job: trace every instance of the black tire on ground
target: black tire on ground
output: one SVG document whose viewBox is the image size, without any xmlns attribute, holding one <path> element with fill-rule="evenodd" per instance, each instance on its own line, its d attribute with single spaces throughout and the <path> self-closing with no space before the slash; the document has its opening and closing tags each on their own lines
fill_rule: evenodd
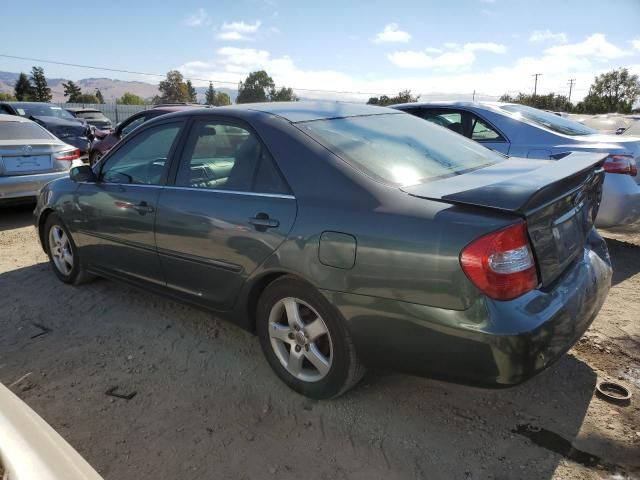
<svg viewBox="0 0 640 480">
<path fill-rule="evenodd" d="M 66 226 L 57 214 L 53 213 L 47 217 L 45 222 L 43 236 L 45 247 L 49 260 L 52 269 L 55 274 L 62 282 L 75 285 L 79 285 L 91 280 L 95 277 L 88 273 L 84 268 L 77 248 Z M 68 239 L 69 247 L 73 257 L 73 265 L 68 273 L 65 273 L 59 269 L 54 260 L 50 243 L 50 233 L 55 227 L 60 228 L 64 233 Z"/>
<path fill-rule="evenodd" d="M 301 394 L 314 399 L 326 399 L 338 397 L 357 384 L 365 373 L 365 369 L 359 360 L 345 321 L 337 309 L 326 300 L 314 287 L 303 281 L 291 276 L 285 276 L 279 278 L 269 285 L 262 294 L 258 302 L 256 325 L 258 337 L 265 356 L 273 370 L 287 386 Z M 274 350 L 269 333 L 269 319 L 272 309 L 279 301 L 291 297 L 301 300 L 318 313 L 324 322 L 330 337 L 332 356 L 331 364 L 328 371 L 322 379 L 314 381 L 305 381 L 295 377 L 283 365 Z"/>
</svg>

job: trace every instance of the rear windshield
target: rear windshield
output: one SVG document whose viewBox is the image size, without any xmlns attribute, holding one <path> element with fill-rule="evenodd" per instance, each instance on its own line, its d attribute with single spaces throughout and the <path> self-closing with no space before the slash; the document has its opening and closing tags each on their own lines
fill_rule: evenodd
<svg viewBox="0 0 640 480">
<path fill-rule="evenodd" d="M 102 112 L 76 112 L 75 116 L 81 118 L 86 119 L 106 119 Z"/>
<path fill-rule="evenodd" d="M 0 122 L 0 140 L 40 140 L 44 139 L 49 140 L 53 138 L 47 131 L 34 123 L 18 122 Z"/>
<path fill-rule="evenodd" d="M 320 143 L 354 167 L 382 182 L 398 186 L 409 186 L 464 173 L 502 161 L 504 157 L 458 134 L 412 115 L 399 113 L 320 120 L 297 123 L 296 125 Z"/>
<path fill-rule="evenodd" d="M 499 108 L 516 115 L 525 119 L 533 123 L 561 134 L 572 136 L 595 134 L 599 132 L 580 123 L 560 116 L 531 107 L 520 105 L 504 105 Z"/>
</svg>

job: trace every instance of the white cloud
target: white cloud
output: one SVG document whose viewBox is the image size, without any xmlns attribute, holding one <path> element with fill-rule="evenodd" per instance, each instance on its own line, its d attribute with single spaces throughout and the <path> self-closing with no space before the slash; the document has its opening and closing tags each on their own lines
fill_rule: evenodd
<svg viewBox="0 0 640 480">
<path fill-rule="evenodd" d="M 253 23 L 247 23 L 243 21 L 229 23 L 225 22 L 223 23 L 217 36 L 218 39 L 229 41 L 251 40 L 253 35 L 258 32 L 262 23 L 259 19 Z"/>
<path fill-rule="evenodd" d="M 207 13 L 203 8 L 199 8 L 196 12 L 190 15 L 184 20 L 184 24 L 190 27 L 199 27 L 211 25 L 211 21 Z"/>
<path fill-rule="evenodd" d="M 545 42 L 560 43 L 567 43 L 568 39 L 566 33 L 562 32 L 554 33 L 547 29 L 548 30 L 537 30 L 533 32 L 529 38 L 529 41 L 535 43 Z"/>
<path fill-rule="evenodd" d="M 411 35 L 407 32 L 400 30 L 398 25 L 395 23 L 391 23 L 386 25 L 382 31 L 378 33 L 372 41 L 375 43 L 407 43 L 411 39 Z"/>
<path fill-rule="evenodd" d="M 640 51 L 640 38 L 632 40 L 631 41 L 633 48 L 639 51 Z"/>
<path fill-rule="evenodd" d="M 470 99 L 473 91 L 482 92 L 477 96 L 489 95 L 496 99 L 503 93 L 531 92 L 533 88 L 532 73 L 543 72 L 538 82 L 538 93 L 554 92 L 567 95 L 568 91 L 567 79 L 575 77 L 576 81 L 572 94 L 572 100 L 578 101 L 586 94 L 595 76 L 619 65 L 616 59 L 609 62 L 600 62 L 595 56 L 569 55 L 564 51 L 543 52 L 538 56 L 530 56 L 507 62 L 500 66 L 479 71 L 470 70 L 470 56 L 481 54 L 473 44 L 446 49 L 442 56 L 423 50 L 402 59 L 408 62 L 422 62 L 434 67 L 429 71 L 404 69 L 389 69 L 383 76 L 368 72 L 357 76 L 340 71 L 319 69 L 315 70 L 303 69 L 287 55 L 275 56 L 269 51 L 261 49 L 226 47 L 216 50 L 212 59 L 187 62 L 178 68 L 186 77 L 210 79 L 229 83 L 215 85 L 233 88 L 252 71 L 264 69 L 272 76 L 278 86 L 300 87 L 306 90 L 297 92 L 301 97 L 334 100 L 366 101 L 370 96 L 382 94 L 393 95 L 404 89 L 411 89 L 414 94 L 423 94 L 422 100 L 437 99 Z M 631 73 L 640 75 L 640 57 L 636 56 L 633 62 L 626 62 Z M 347 94 L 305 91 L 314 89 L 358 92 L 362 94 Z M 195 81 L 200 86 L 209 83 Z M 430 57 L 425 62 L 424 56 Z"/>
<path fill-rule="evenodd" d="M 605 35 L 600 33 L 595 33 L 582 42 L 571 44 L 549 47 L 544 52 L 545 54 L 555 56 L 583 58 L 592 58 L 598 60 L 610 60 L 619 58 L 630 54 L 630 53 L 607 41 Z"/>
<path fill-rule="evenodd" d="M 471 42 L 461 46 L 455 43 L 446 43 L 445 46 L 449 51 L 444 51 L 438 48 L 428 47 L 423 50 L 417 51 L 398 51 L 388 54 L 387 57 L 395 66 L 402 68 L 423 69 L 427 68 L 446 69 L 462 69 L 467 68 L 475 62 L 476 58 L 475 52 L 481 51 L 499 54 L 505 53 L 507 49 L 504 45 L 498 44 L 491 42 Z"/>
</svg>

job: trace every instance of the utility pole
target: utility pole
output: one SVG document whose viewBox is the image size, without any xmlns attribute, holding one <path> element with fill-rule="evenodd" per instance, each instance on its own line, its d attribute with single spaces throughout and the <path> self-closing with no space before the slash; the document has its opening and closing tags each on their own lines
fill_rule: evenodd
<svg viewBox="0 0 640 480">
<path fill-rule="evenodd" d="M 575 78 L 571 79 L 569 79 L 569 90 L 568 99 L 567 103 L 570 104 L 570 101 L 572 92 L 572 88 L 575 83 Z"/>
<path fill-rule="evenodd" d="M 536 73 L 536 74 L 531 75 L 535 77 L 534 89 L 533 96 L 534 97 L 536 96 L 537 90 L 538 77 L 543 75 L 540 73 Z"/>
</svg>

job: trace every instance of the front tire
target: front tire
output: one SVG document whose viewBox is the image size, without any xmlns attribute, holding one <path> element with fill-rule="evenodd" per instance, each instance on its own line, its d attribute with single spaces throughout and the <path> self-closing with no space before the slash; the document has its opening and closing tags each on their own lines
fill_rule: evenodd
<svg viewBox="0 0 640 480">
<path fill-rule="evenodd" d="M 46 245 L 46 249 L 52 269 L 56 275 L 62 282 L 75 285 L 83 283 L 93 278 L 89 273 L 83 268 L 78 250 L 68 230 L 58 215 L 52 213 L 46 218 L 44 229 L 44 237 Z"/>
<path fill-rule="evenodd" d="M 257 331 L 262 349 L 271 367 L 284 383 L 297 392 L 310 398 L 319 399 L 336 398 L 355 385 L 362 377 L 365 371 L 356 354 L 354 346 L 344 320 L 336 309 L 313 287 L 294 277 L 286 276 L 278 279 L 268 286 L 259 299 L 257 311 Z"/>
</svg>

